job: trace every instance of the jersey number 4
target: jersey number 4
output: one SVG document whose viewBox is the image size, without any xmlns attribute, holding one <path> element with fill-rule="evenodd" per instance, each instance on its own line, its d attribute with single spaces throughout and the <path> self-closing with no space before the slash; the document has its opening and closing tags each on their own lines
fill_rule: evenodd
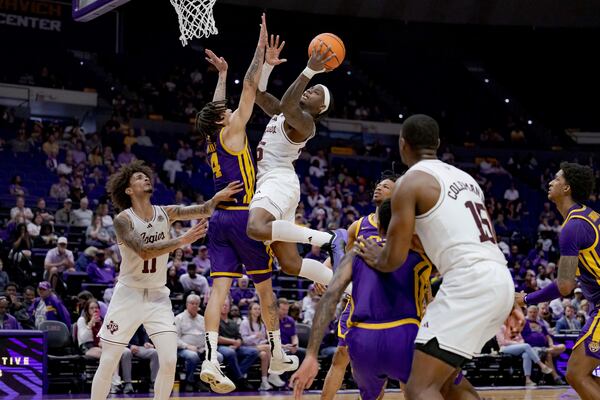
<svg viewBox="0 0 600 400">
<path fill-rule="evenodd" d="M 465 204 L 465 207 L 469 208 L 474 219 L 480 234 L 479 238 L 481 242 L 491 241 L 492 243 L 496 243 L 496 241 L 492 225 L 491 225 L 487 211 L 484 205 L 480 203 L 475 203 L 471 201 L 467 201 Z"/>
<path fill-rule="evenodd" d="M 156 268 L 157 260 L 158 259 L 154 258 L 150 260 L 145 260 L 144 263 L 142 273 L 154 273 L 156 272 Z M 151 264 L 151 269 L 149 269 L 149 265 Z"/>
</svg>

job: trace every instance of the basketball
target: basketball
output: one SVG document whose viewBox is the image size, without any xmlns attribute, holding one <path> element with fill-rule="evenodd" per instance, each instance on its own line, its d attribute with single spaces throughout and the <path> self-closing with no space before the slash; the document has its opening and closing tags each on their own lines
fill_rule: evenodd
<svg viewBox="0 0 600 400">
<path fill-rule="evenodd" d="M 332 50 L 336 55 L 325 64 L 327 70 L 332 70 L 338 67 L 343 61 L 345 57 L 345 47 L 343 42 L 337 35 L 330 33 L 321 33 L 312 39 L 309 45 L 308 50 L 308 55 L 310 59 L 313 47 L 317 46 L 317 51 L 320 45 L 320 41 L 323 41 L 325 45 L 330 46 Z M 323 45 L 323 52 L 328 49 Z"/>
</svg>

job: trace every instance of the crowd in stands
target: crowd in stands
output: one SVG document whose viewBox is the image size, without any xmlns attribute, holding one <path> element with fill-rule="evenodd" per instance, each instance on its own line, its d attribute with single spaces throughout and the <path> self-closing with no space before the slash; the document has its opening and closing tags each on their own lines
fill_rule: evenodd
<svg viewBox="0 0 600 400">
<path fill-rule="evenodd" d="M 81 353 L 97 359 L 101 354 L 96 335 L 111 298 L 121 259 L 113 225 L 114 212 L 104 190 L 107 177 L 121 166 L 144 156 L 144 148 L 152 148 L 163 158 L 149 159 L 158 173 L 153 177 L 159 203 L 189 204 L 212 196 L 211 188 L 197 194 L 182 177 L 200 175 L 210 183 L 211 170 L 206 164 L 203 146 L 193 137 L 173 141 L 130 129 L 117 112 L 100 133 L 85 132 L 75 124 L 27 122 L 5 116 L 0 128 L 13 134 L 0 148 L 0 159 L 33 164 L 43 180 L 29 180 L 29 170 L 13 174 L 2 182 L 0 237 L 2 241 L 0 270 L 0 329 L 37 329 L 46 320 L 63 321 L 69 329 L 76 329 Z M 538 215 L 527 194 L 545 189 L 556 168 L 555 164 L 540 165 L 533 153 L 525 159 L 512 157 L 505 163 L 487 158 L 465 160 L 448 148 L 441 151 L 441 159 L 469 169 L 486 193 L 487 207 L 518 291 L 531 292 L 542 288 L 556 278 L 557 244 L 561 218 L 549 203 L 544 203 Z M 298 163 L 302 197 L 296 213 L 296 223 L 323 230 L 349 226 L 352 222 L 374 210 L 371 200 L 373 179 L 318 150 L 303 153 Z M 186 375 L 184 389 L 198 390 L 199 384 L 193 372 L 203 357 L 204 349 L 202 312 L 210 295 L 211 261 L 205 245 L 200 243 L 173 252 L 168 262 L 167 281 L 176 314 L 179 337 L 179 357 L 184 360 Z M 284 386 L 284 381 L 268 374 L 268 354 L 257 296 L 248 278 L 238 279 L 222 312 L 219 353 L 240 388 L 248 388 L 247 373 L 255 362 L 261 365 L 261 390 Z M 572 297 L 539 305 L 539 312 L 530 307 L 522 331 L 498 336 L 502 352 L 524 354 L 524 369 L 529 372 L 533 362 L 554 376 L 557 383 L 562 379 L 552 367 L 551 360 L 566 349 L 552 343 L 552 334 L 575 333 L 584 325 L 592 308 L 577 289 Z M 319 295 L 309 283 L 293 277 L 293 288 L 286 286 L 285 277 L 278 277 L 276 286 L 283 344 L 288 351 L 303 356 L 296 330 L 297 324 L 311 325 Z M 152 376 L 156 376 L 156 355 L 150 340 L 141 329 L 122 355 L 120 376 L 115 376 L 113 391 L 131 392 L 131 358 L 136 357 L 150 360 Z M 335 324 L 333 320 L 330 334 L 323 340 L 322 355 L 331 357 L 335 344 Z M 303 256 L 323 261 L 325 257 L 318 247 L 301 246 Z M 172 227 L 171 236 L 182 235 L 188 227 L 178 221 Z M 388 165 L 385 156 L 379 165 L 381 170 Z M 589 204 L 597 204 L 598 196 L 594 195 Z M 520 346 L 518 351 L 507 346 Z"/>
</svg>

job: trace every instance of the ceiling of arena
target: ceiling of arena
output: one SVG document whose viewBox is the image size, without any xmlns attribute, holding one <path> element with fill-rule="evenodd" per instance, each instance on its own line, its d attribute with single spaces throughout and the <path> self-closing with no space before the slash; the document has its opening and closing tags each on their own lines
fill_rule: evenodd
<svg viewBox="0 0 600 400">
<path fill-rule="evenodd" d="M 430 22 L 460 24 L 515 25 L 550 27 L 600 27 L 600 3 L 596 0 L 580 0 L 574 1 L 554 0 L 402 0 L 237 0 L 218 0 L 218 2 L 271 9 L 278 9 L 311 13 L 345 15 L 361 17 L 394 19 L 413 22 Z"/>
</svg>

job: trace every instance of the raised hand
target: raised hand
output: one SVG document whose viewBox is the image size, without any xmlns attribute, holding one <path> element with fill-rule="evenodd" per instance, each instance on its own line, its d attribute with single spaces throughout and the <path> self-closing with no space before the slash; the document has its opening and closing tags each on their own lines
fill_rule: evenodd
<svg viewBox="0 0 600 400">
<path fill-rule="evenodd" d="M 259 36 L 258 47 L 266 47 L 268 44 L 268 34 L 266 22 L 266 16 L 264 12 L 261 17 L 260 33 Z"/>
<path fill-rule="evenodd" d="M 279 65 L 287 61 L 287 59 L 279 59 L 279 55 L 285 45 L 285 41 L 283 41 L 279 44 L 280 39 L 278 34 L 275 38 L 272 34 L 270 40 L 270 41 L 267 45 L 266 49 L 265 58 L 266 63 L 273 66 Z"/>
<path fill-rule="evenodd" d="M 202 238 L 206 235 L 208 228 L 208 219 L 201 219 L 200 222 L 188 230 L 181 238 L 182 244 L 186 245 L 193 243 L 198 240 Z"/>
<path fill-rule="evenodd" d="M 227 72 L 228 68 L 228 64 L 226 60 L 222 57 L 218 57 L 214 52 L 208 49 L 205 49 L 205 53 L 206 55 L 205 59 L 216 68 L 219 73 L 219 74 Z"/>
<path fill-rule="evenodd" d="M 307 66 L 314 71 L 321 72 L 329 72 L 330 70 L 326 69 L 325 64 L 334 57 L 336 56 L 331 47 L 320 40 L 319 46 L 314 46 L 311 53 L 311 56 L 308 62 Z"/>
</svg>

